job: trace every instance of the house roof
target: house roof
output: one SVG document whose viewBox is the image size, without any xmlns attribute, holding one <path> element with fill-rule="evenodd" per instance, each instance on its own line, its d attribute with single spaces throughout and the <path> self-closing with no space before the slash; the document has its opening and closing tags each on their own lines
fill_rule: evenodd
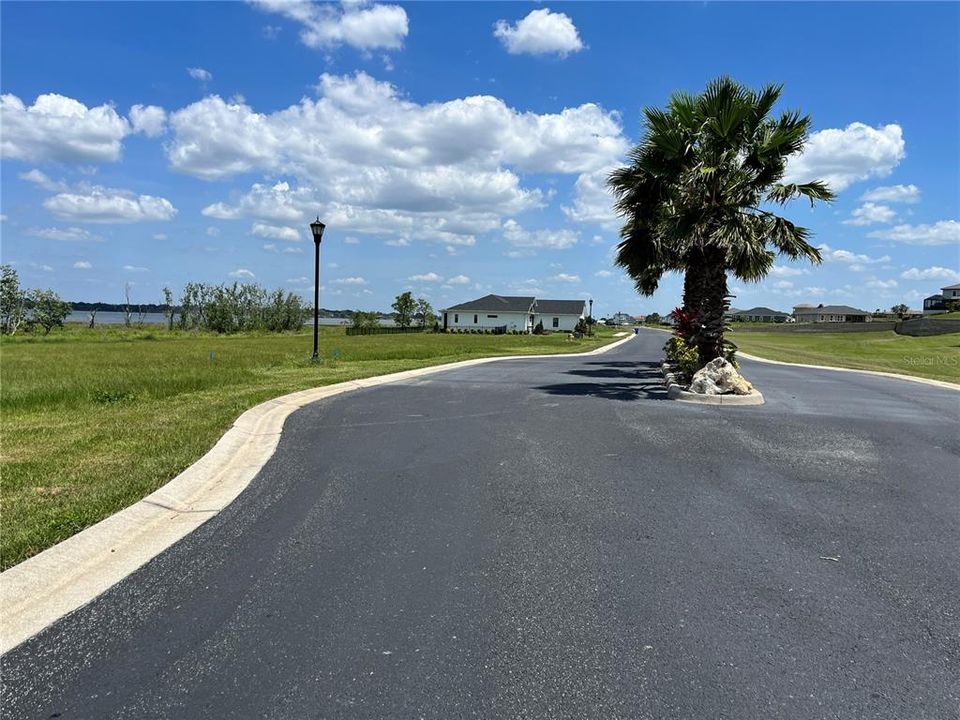
<svg viewBox="0 0 960 720">
<path fill-rule="evenodd" d="M 580 315 L 584 312 L 586 303 L 584 300 L 536 300 L 536 312 L 544 314 L 565 314 Z"/>
<path fill-rule="evenodd" d="M 788 316 L 790 313 L 774 310 L 763 306 L 759 306 L 746 310 L 739 310 L 734 314 L 741 315 L 751 315 L 755 316 L 759 315 L 761 316 L 765 315 L 774 316 Z"/>
<path fill-rule="evenodd" d="M 446 308 L 447 311 L 489 311 L 512 312 L 529 312 L 536 298 L 530 296 L 503 296 L 491 294 L 480 298 Z"/>
<path fill-rule="evenodd" d="M 955 284 L 943 287 L 942 290 L 960 290 L 960 283 L 956 283 L 958 284 Z"/>
<path fill-rule="evenodd" d="M 868 315 L 866 311 L 844 305 L 823 305 L 825 306 L 798 308 L 797 309 L 801 314 L 805 314 L 814 312 L 819 313 L 854 315 Z"/>
</svg>

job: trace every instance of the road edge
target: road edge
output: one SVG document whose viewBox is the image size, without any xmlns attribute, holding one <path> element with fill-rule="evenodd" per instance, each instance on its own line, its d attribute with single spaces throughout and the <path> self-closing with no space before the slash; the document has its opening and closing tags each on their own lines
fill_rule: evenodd
<svg viewBox="0 0 960 720">
<path fill-rule="evenodd" d="M 249 484 L 275 452 L 287 417 L 307 404 L 344 393 L 481 364 L 502 361 L 591 356 L 606 353 L 636 337 L 633 333 L 593 350 L 582 352 L 477 358 L 350 381 L 290 393 L 258 404 L 244 412 L 205 455 L 150 495 L 28 559 L 0 573 L 0 656 L 5 654 L 60 619 L 88 603 L 225 509 Z"/>
</svg>

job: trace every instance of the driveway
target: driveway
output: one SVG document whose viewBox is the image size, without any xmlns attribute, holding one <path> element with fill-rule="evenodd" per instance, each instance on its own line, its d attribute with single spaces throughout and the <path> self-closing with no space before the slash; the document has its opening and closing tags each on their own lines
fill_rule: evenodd
<svg viewBox="0 0 960 720">
<path fill-rule="evenodd" d="M 277 453 L 232 506 L 97 599 L 3 657 L 2 718 L 715 718 L 960 718 L 960 393 L 894 379 L 745 362 L 744 370 L 768 401 L 759 407 L 699 406 L 666 400 L 657 369 L 663 335 L 649 331 L 604 356 L 495 362 L 335 397 L 308 406 L 289 417 Z"/>
</svg>

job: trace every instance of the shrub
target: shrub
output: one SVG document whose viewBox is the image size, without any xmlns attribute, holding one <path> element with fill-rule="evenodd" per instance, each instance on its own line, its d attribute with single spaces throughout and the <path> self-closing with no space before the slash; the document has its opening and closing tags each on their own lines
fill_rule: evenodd
<svg viewBox="0 0 960 720">
<path fill-rule="evenodd" d="M 675 366 L 678 372 L 689 381 L 700 366 L 697 348 L 678 336 L 672 336 L 664 346 L 664 352 L 669 363 Z"/>
<path fill-rule="evenodd" d="M 544 329 L 543 324 L 541 319 L 537 324 L 533 330 L 533 334 L 540 335 L 544 334 Z"/>
</svg>

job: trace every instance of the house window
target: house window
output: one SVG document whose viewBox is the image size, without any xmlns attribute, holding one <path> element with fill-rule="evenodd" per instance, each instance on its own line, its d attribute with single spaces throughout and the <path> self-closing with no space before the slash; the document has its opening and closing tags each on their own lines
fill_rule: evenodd
<svg viewBox="0 0 960 720">
<path fill-rule="evenodd" d="M 454 318 L 454 322 L 457 323 L 459 323 L 459 315 L 457 314 L 455 314 Z"/>
<path fill-rule="evenodd" d="M 492 314 L 488 314 L 487 317 L 489 319 L 497 319 L 498 317 L 498 315 Z"/>
<path fill-rule="evenodd" d="M 476 314 L 474 314 L 473 319 L 474 324 L 477 324 L 478 322 L 478 315 Z"/>
<path fill-rule="evenodd" d="M 552 322 L 552 327 L 554 328 L 558 328 L 559 326 L 559 317 L 553 317 Z"/>
</svg>

